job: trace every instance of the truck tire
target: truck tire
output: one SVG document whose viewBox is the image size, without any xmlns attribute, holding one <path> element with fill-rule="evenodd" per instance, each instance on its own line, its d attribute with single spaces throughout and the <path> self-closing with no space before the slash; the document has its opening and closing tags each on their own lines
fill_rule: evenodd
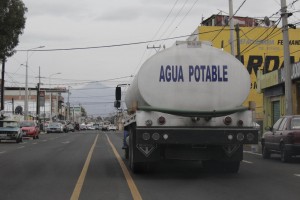
<svg viewBox="0 0 300 200">
<path fill-rule="evenodd" d="M 228 162 L 223 162 L 224 168 L 226 172 L 231 173 L 238 173 L 240 165 L 240 161 L 226 161 Z"/>
<path fill-rule="evenodd" d="M 130 139 L 129 146 L 129 166 L 133 173 L 139 173 L 143 171 L 143 164 L 145 163 L 137 162 L 135 161 L 134 150 L 135 150 L 136 142 L 135 137 L 136 137 L 135 133 L 136 129 L 136 126 L 132 126 L 129 131 L 129 141 Z"/>
<path fill-rule="evenodd" d="M 125 148 L 127 149 L 124 149 L 124 156 L 127 161 L 129 158 L 129 148 Z"/>
</svg>

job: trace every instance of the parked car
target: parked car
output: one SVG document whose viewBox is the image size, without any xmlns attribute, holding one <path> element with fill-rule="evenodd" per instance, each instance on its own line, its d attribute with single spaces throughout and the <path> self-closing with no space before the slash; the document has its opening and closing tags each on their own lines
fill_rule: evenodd
<svg viewBox="0 0 300 200">
<path fill-rule="evenodd" d="M 95 128 L 92 124 L 88 124 L 86 125 L 87 129 L 88 130 L 95 130 Z"/>
<path fill-rule="evenodd" d="M 63 124 L 56 122 L 52 122 L 51 124 L 50 122 L 46 130 L 47 133 L 62 133 L 64 132 L 64 128 Z"/>
<path fill-rule="evenodd" d="M 87 126 L 84 124 L 80 124 L 80 130 L 87 130 Z"/>
<path fill-rule="evenodd" d="M 23 141 L 22 136 L 22 130 L 21 130 L 19 122 L 12 120 L 0 120 L 0 141 L 5 140 L 15 140 L 17 144 L 18 143 Z"/>
<path fill-rule="evenodd" d="M 275 153 L 281 155 L 281 162 L 287 162 L 291 160 L 292 156 L 300 155 L 300 115 L 293 115 L 289 116 L 284 116 L 279 119 L 272 127 L 266 127 L 267 132 L 264 133 L 261 141 L 263 158 L 266 159 L 270 158 L 271 154 Z"/>
<path fill-rule="evenodd" d="M 94 129 L 96 130 L 100 130 L 100 128 L 99 124 L 93 124 Z"/>
<path fill-rule="evenodd" d="M 117 129 L 117 127 L 115 125 L 111 124 L 108 126 L 108 130 L 111 131 L 116 131 Z"/>
<path fill-rule="evenodd" d="M 65 121 L 57 121 L 63 125 L 63 130 L 66 134 L 69 130 L 69 129 L 67 125 L 68 123 Z"/>
<path fill-rule="evenodd" d="M 68 130 L 74 132 L 75 130 L 75 126 L 71 123 L 70 122 L 67 126 Z"/>
<path fill-rule="evenodd" d="M 104 121 L 102 125 L 102 131 L 105 131 L 110 130 L 108 129 L 111 123 L 108 121 Z"/>
<path fill-rule="evenodd" d="M 23 137 L 32 137 L 33 139 L 37 139 L 39 138 L 40 130 L 40 129 L 37 123 L 33 121 L 21 121 L 20 123 L 20 127 L 23 133 Z"/>
</svg>

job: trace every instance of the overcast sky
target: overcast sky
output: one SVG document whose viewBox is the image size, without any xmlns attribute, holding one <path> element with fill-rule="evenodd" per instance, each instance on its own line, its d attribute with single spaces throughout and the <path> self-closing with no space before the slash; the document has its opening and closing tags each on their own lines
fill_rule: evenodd
<svg viewBox="0 0 300 200">
<path fill-rule="evenodd" d="M 148 41 L 166 38 L 189 35 L 194 31 L 201 22 L 202 18 L 207 18 L 222 11 L 224 15 L 229 12 L 228 0 L 132 0 L 128 1 L 116 0 L 103 1 L 99 0 L 23 0 L 28 10 L 26 16 L 27 20 L 23 35 L 20 36 L 20 41 L 17 50 L 24 50 L 41 46 L 45 46 L 42 50 L 52 49 L 79 48 L 116 45 Z M 152 46 L 164 45 L 169 48 L 176 40 L 169 40 L 163 42 L 147 43 L 117 47 L 91 49 L 85 50 L 32 52 L 28 52 L 28 62 L 29 86 L 33 87 L 38 81 L 37 77 L 40 65 L 42 80 L 45 86 L 49 86 L 49 77 L 51 77 L 52 86 L 66 86 L 77 87 L 88 81 L 103 81 L 104 84 L 113 86 L 119 83 L 124 83 L 128 79 L 119 79 L 123 77 L 128 77 L 135 74 L 142 63 L 156 52 L 152 49 L 147 50 L 147 45 Z M 265 16 L 270 16 L 280 10 L 280 0 L 246 0 L 236 15 L 241 16 L 257 17 L 261 19 Z M 25 80 L 25 67 L 21 65 L 26 63 L 26 52 L 19 51 L 13 56 L 9 58 L 6 64 L 6 86 L 24 86 Z M 234 12 L 240 7 L 244 0 L 233 0 L 233 6 Z M 293 7 L 299 10 L 300 3 L 296 2 Z M 295 0 L 287 0 L 287 4 L 291 3 Z M 104 80 L 115 80 L 109 82 Z M 180 39 L 185 40 L 186 36 Z M 57 75 L 54 73 L 62 73 Z"/>
</svg>

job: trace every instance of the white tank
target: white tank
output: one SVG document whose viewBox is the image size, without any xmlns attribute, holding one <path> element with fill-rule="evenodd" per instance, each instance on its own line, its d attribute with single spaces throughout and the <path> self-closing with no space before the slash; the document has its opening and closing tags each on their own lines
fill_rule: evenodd
<svg viewBox="0 0 300 200">
<path fill-rule="evenodd" d="M 174 46 L 158 53 L 147 60 L 141 67 L 127 91 L 125 100 L 128 111 L 143 108 L 152 108 L 158 110 L 168 110 L 182 112 L 208 112 L 235 109 L 241 106 L 249 94 L 250 88 L 250 77 L 248 72 L 241 62 L 231 55 L 221 50 L 200 42 L 177 42 Z"/>
</svg>

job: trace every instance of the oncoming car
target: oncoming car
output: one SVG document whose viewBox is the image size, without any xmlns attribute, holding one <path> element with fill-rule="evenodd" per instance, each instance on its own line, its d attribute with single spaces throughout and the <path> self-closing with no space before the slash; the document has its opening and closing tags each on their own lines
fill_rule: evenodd
<svg viewBox="0 0 300 200">
<path fill-rule="evenodd" d="M 22 138 L 22 134 L 23 134 L 20 128 L 20 126 L 19 122 L 12 120 L 0 120 L 0 141 L 5 140 L 15 140 L 17 144 L 18 143 L 23 141 Z"/>
<path fill-rule="evenodd" d="M 270 158 L 271 154 L 277 153 L 281 155 L 281 162 L 287 162 L 291 160 L 292 156 L 300 155 L 300 115 L 292 115 L 288 116 L 284 116 L 279 119 L 272 127 L 266 127 L 267 132 L 264 133 L 261 141 L 263 158 L 266 159 Z"/>
</svg>

